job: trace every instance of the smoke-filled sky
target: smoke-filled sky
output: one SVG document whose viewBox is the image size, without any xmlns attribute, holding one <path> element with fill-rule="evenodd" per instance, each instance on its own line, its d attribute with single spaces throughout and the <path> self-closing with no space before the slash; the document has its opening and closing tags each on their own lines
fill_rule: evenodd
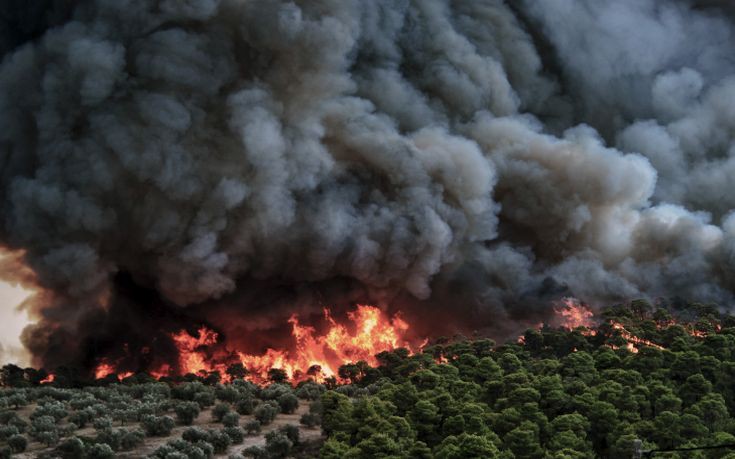
<svg viewBox="0 0 735 459">
<path fill-rule="evenodd" d="M 640 297 L 679 297 L 731 307 L 735 290 L 735 158 L 735 24 L 729 2 L 681 0 L 519 0 L 278 1 L 274 0 L 50 0 L 43 2 L 9 1 L 2 8 L 0 87 L 0 245 L 23 255 L 3 271 L 41 289 L 28 308 L 41 319 L 21 337 L 39 364 L 84 363 L 129 341 L 148 341 L 159 329 L 206 320 L 230 336 L 266 341 L 291 312 L 317 312 L 320 306 L 362 301 L 404 311 L 423 330 L 471 328 L 500 334 L 550 313 L 552 301 L 571 294 L 594 305 Z"/>
</svg>

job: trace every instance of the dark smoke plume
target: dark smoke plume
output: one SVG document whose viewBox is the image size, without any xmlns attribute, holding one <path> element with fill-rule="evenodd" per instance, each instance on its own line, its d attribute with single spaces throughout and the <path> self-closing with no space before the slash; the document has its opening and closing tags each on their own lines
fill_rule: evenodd
<svg viewBox="0 0 735 459">
<path fill-rule="evenodd" d="M 735 289 L 735 104 L 735 30 L 730 2 L 670 0 L 520 0 L 319 1 L 233 0 L 89 0 L 76 2 L 9 2 L 2 13 L 4 54 L 0 74 L 0 245 L 22 252 L 40 292 L 29 305 L 41 319 L 22 335 L 38 364 L 91 364 L 100 356 L 117 356 L 128 343 L 129 367 L 143 368 L 173 352 L 165 333 L 206 322 L 243 346 L 261 347 L 278 341 L 289 314 L 318 314 L 321 306 L 371 302 L 405 313 L 420 334 L 476 329 L 499 336 L 550 315 L 552 301 L 571 294 L 594 305 L 637 297 L 680 296 L 730 307 Z"/>
</svg>

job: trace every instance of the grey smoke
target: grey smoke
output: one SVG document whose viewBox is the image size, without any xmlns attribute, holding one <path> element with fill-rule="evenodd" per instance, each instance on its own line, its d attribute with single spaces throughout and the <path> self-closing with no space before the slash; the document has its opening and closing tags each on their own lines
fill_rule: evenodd
<svg viewBox="0 0 735 459">
<path fill-rule="evenodd" d="M 455 318 L 455 326 L 510 330 L 509 321 L 538 320 L 564 292 L 596 305 L 638 297 L 678 296 L 730 306 L 735 292 L 735 148 L 735 72 L 733 20 L 716 2 L 646 0 L 444 1 L 194 1 L 90 0 L 78 3 L 69 20 L 22 44 L 7 45 L 0 72 L 0 244 L 21 250 L 44 292 L 34 304 L 43 321 L 25 331 L 24 342 L 46 362 L 50 346 L 81 346 L 90 320 L 115 301 L 114 277 L 124 271 L 171 307 L 200 311 L 230 303 L 241 317 L 263 315 L 263 305 L 238 303 L 244 285 L 323 286 L 347 278 L 351 291 L 387 303 L 403 298 L 419 318 L 430 309 Z M 269 314 L 284 317 L 274 305 Z"/>
</svg>

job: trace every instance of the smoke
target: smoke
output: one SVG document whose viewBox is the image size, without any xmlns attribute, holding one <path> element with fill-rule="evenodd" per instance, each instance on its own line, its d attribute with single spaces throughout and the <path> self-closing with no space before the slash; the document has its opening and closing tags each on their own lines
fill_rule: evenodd
<svg viewBox="0 0 735 459">
<path fill-rule="evenodd" d="M 732 14 L 717 2 L 645 0 L 452 1 L 90 0 L 70 4 L 56 1 L 53 16 L 24 3 L 3 27 L 32 32 L 8 34 L 0 72 L 0 244 L 22 251 L 40 292 L 28 306 L 40 319 L 22 335 L 39 364 L 89 364 L 99 357 L 143 348 L 169 352 L 164 333 L 206 321 L 232 339 L 257 347 L 276 340 L 290 313 L 315 314 L 323 304 L 343 307 L 354 302 L 372 302 L 407 314 L 418 333 L 479 329 L 499 336 L 552 314 L 552 300 L 572 294 L 594 305 L 636 297 L 680 296 L 730 307 L 735 289 L 735 195 L 728 192 L 735 173 L 734 127 L 735 70 Z"/>
</svg>

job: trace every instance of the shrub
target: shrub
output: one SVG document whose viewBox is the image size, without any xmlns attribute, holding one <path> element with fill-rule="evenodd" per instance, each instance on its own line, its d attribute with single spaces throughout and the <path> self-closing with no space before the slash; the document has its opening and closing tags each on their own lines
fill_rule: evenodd
<svg viewBox="0 0 735 459">
<path fill-rule="evenodd" d="M 221 431 L 230 437 L 232 444 L 239 444 L 243 443 L 244 439 L 244 434 L 243 430 L 238 427 L 226 427 Z"/>
<path fill-rule="evenodd" d="M 25 451 L 27 444 L 27 440 L 24 436 L 19 434 L 15 434 L 8 438 L 7 442 L 9 447 L 13 450 L 14 453 L 19 453 Z"/>
<path fill-rule="evenodd" d="M 272 431 L 265 435 L 266 440 L 266 444 L 265 448 L 270 458 L 284 458 L 288 455 L 294 445 L 289 438 L 284 434 L 278 431 Z"/>
<path fill-rule="evenodd" d="M 194 444 L 180 439 L 169 441 L 169 442 L 155 450 L 150 457 L 154 458 L 169 459 L 206 459 L 212 457 L 213 453 L 213 447 L 204 441 L 200 441 Z"/>
<path fill-rule="evenodd" d="M 204 454 L 206 458 L 210 458 L 214 456 L 214 446 L 210 443 L 208 441 L 200 440 L 195 443 L 195 446 L 201 450 Z"/>
<path fill-rule="evenodd" d="M 251 420 L 247 422 L 246 422 L 243 427 L 245 431 L 249 434 L 256 434 L 260 433 L 261 429 L 261 423 L 257 420 Z"/>
<path fill-rule="evenodd" d="M 184 425 L 191 425 L 200 413 L 200 407 L 198 403 L 194 402 L 180 402 L 175 406 L 174 410 L 177 418 L 180 423 Z"/>
<path fill-rule="evenodd" d="M 320 384 L 310 381 L 305 383 L 304 383 L 297 388 L 296 393 L 297 397 L 304 399 L 311 400 L 316 400 L 326 391 L 326 387 Z"/>
<path fill-rule="evenodd" d="M 238 390 L 234 386 L 228 385 L 218 385 L 215 390 L 215 394 L 216 398 L 222 401 L 227 402 L 234 403 L 240 398 L 240 394 Z"/>
<path fill-rule="evenodd" d="M 29 402 L 25 395 L 21 393 L 17 393 L 6 398 L 8 404 L 16 409 L 21 408 L 19 407 L 26 406 Z"/>
<path fill-rule="evenodd" d="M 225 453 L 228 448 L 232 443 L 231 439 L 225 432 L 212 431 L 210 434 L 210 438 L 209 442 L 213 445 L 215 453 L 220 454 Z"/>
<path fill-rule="evenodd" d="M 141 423 L 142 426 L 148 436 L 168 436 L 175 425 L 174 419 L 169 416 L 163 416 L 147 415 L 142 418 Z"/>
<path fill-rule="evenodd" d="M 41 416 L 51 416 L 57 421 L 58 421 L 68 416 L 68 412 L 64 403 L 57 401 L 52 401 L 39 406 L 32 414 L 31 419 Z"/>
<path fill-rule="evenodd" d="M 55 453 L 64 459 L 76 459 L 84 457 L 85 446 L 81 439 L 77 437 L 71 437 L 62 442 L 56 449 Z"/>
<path fill-rule="evenodd" d="M 195 443 L 201 440 L 204 441 L 208 441 L 210 437 L 209 432 L 197 427 L 193 427 L 185 430 L 182 434 L 182 439 L 191 443 Z"/>
<path fill-rule="evenodd" d="M 229 404 L 220 403 L 215 406 L 212 410 L 212 417 L 216 422 L 221 422 L 223 418 L 226 414 L 230 412 Z"/>
<path fill-rule="evenodd" d="M 267 402 L 259 405 L 254 411 L 254 415 L 255 419 L 259 421 L 261 425 L 266 425 L 272 422 L 275 418 L 279 410 L 279 406 L 271 402 Z"/>
<path fill-rule="evenodd" d="M 267 453 L 265 449 L 259 446 L 251 446 L 243 450 L 243 455 L 257 459 L 262 459 L 267 457 Z"/>
<path fill-rule="evenodd" d="M 285 394 L 290 394 L 294 392 L 291 386 L 287 384 L 275 383 L 271 384 L 261 391 L 261 397 L 265 400 L 277 400 L 281 396 Z"/>
<path fill-rule="evenodd" d="M 300 434 L 298 426 L 290 424 L 287 424 L 282 426 L 277 430 L 287 436 L 294 446 L 298 445 L 300 441 Z"/>
<path fill-rule="evenodd" d="M 244 415 L 248 415 L 252 414 L 256 404 L 255 400 L 251 396 L 246 396 L 235 403 L 235 409 L 239 414 Z"/>
<path fill-rule="evenodd" d="M 114 452 L 112 448 L 107 444 L 103 443 L 96 443 L 87 447 L 85 453 L 85 458 L 90 459 L 108 459 L 114 457 Z"/>
<path fill-rule="evenodd" d="M 109 445 L 113 450 L 117 450 L 121 448 L 121 444 L 122 438 L 126 431 L 122 429 L 114 430 L 111 428 L 106 429 L 98 430 L 95 440 L 96 443 L 103 443 Z"/>
<path fill-rule="evenodd" d="M 291 414 L 297 409 L 299 404 L 298 399 L 295 395 L 291 393 L 280 395 L 277 400 L 281 413 Z"/>
<path fill-rule="evenodd" d="M 0 447 L 0 459 L 11 459 L 13 453 L 11 448 L 8 446 L 4 446 L 6 447 Z"/>
<path fill-rule="evenodd" d="M 319 425 L 321 421 L 319 416 L 314 413 L 306 413 L 301 416 L 300 421 L 301 424 L 311 428 Z"/>
<path fill-rule="evenodd" d="M 6 425 L 8 426 L 0 426 L 0 441 L 6 440 L 12 436 L 16 435 L 20 433 L 19 429 L 17 427 L 10 425 Z"/>
<path fill-rule="evenodd" d="M 237 427 L 239 424 L 239 418 L 240 418 L 238 414 L 234 412 L 229 412 L 223 416 L 222 420 L 222 424 L 227 427 Z"/>
<path fill-rule="evenodd" d="M 215 395 L 208 391 L 204 392 L 201 392 L 194 394 L 193 401 L 197 402 L 202 409 L 214 405 L 215 401 Z"/>
<path fill-rule="evenodd" d="M 59 439 L 58 431 L 54 430 L 52 431 L 47 431 L 39 432 L 33 436 L 34 438 L 41 443 L 45 444 L 48 448 L 58 443 Z"/>
<path fill-rule="evenodd" d="M 80 411 L 76 411 L 72 413 L 69 417 L 69 421 L 81 428 L 85 427 L 94 417 L 89 412 L 85 410 Z"/>
<path fill-rule="evenodd" d="M 138 429 L 130 430 L 124 432 L 121 438 L 120 445 L 120 449 L 127 451 L 135 448 L 143 444 L 145 438 L 145 434 L 142 430 Z"/>
<path fill-rule="evenodd" d="M 109 429 L 113 426 L 112 425 L 113 422 L 111 418 L 104 416 L 106 417 L 101 417 L 94 419 L 93 423 L 92 423 L 95 430 L 102 430 Z"/>
</svg>

